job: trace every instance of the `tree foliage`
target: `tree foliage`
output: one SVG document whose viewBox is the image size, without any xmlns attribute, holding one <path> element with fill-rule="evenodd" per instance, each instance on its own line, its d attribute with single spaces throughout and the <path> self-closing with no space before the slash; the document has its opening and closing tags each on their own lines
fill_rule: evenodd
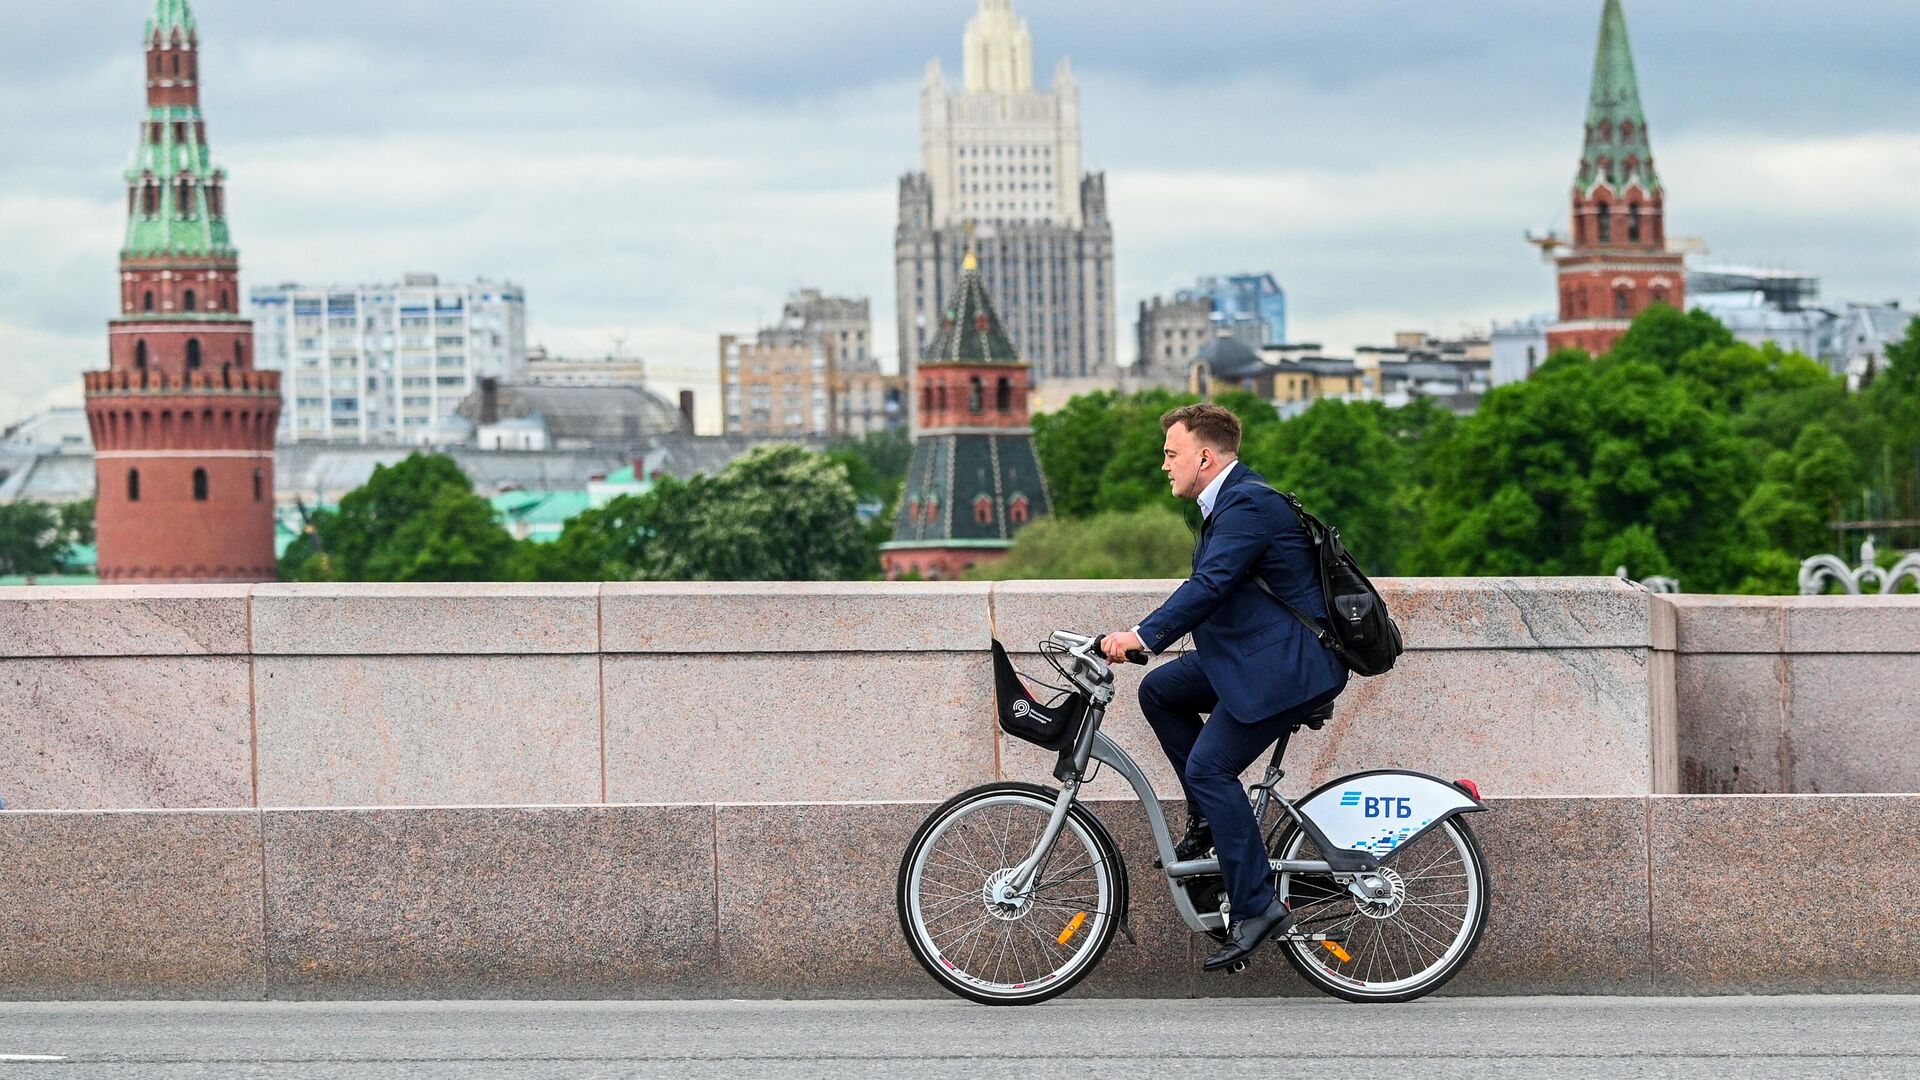
<svg viewBox="0 0 1920 1080">
<path fill-rule="evenodd" d="M 94 544 L 94 500 L 89 499 L 57 506 L 32 500 L 0 505 L 0 575 L 10 576 L 19 575 L 34 576 L 73 572 L 83 568 L 70 561 L 73 546 Z"/>
<path fill-rule="evenodd" d="M 1082 519 L 1054 518 L 1040 519 L 1017 532 L 1013 546 L 1006 559 L 978 564 L 967 575 L 973 580 L 1004 580 L 1037 578 L 1090 579 L 1179 578 L 1190 573 L 1194 536 L 1183 518 L 1158 504 L 1133 511 L 1104 511 Z"/>
<path fill-rule="evenodd" d="M 281 558 L 281 578 L 302 581 L 468 581 L 505 579 L 515 540 L 495 518 L 491 505 L 473 492 L 471 481 L 448 456 L 416 453 L 393 466 L 377 466 L 367 483 L 343 497 L 337 510 L 317 512 Z"/>
<path fill-rule="evenodd" d="M 617 498 L 601 509 L 586 511 L 568 521 L 557 541 L 524 550 L 518 566 L 520 576 L 550 580 L 834 580 L 867 578 L 878 573 L 876 540 L 855 515 L 855 491 L 843 461 L 794 446 L 762 447 L 737 460 L 717 476 L 682 481 L 662 476 L 646 494 Z"/>
<path fill-rule="evenodd" d="M 1673 575 L 1690 591 L 1793 591 L 1800 559 L 1839 547 L 1834 522 L 1856 517 L 1920 518 L 1920 319 L 1862 393 L 1849 393 L 1844 381 L 1805 356 L 1739 342 L 1711 314 L 1654 306 L 1602 358 L 1567 349 L 1552 354 L 1528 381 L 1492 390 L 1473 415 L 1457 418 L 1427 400 L 1399 408 L 1324 400 L 1286 420 L 1245 394 L 1219 399 L 1243 417 L 1245 462 L 1333 524 L 1369 572 L 1459 575 L 1605 574 L 1624 564 L 1633 576 Z M 1036 441 L 1058 514 L 1069 519 L 1160 505 L 1192 516 L 1192 504 L 1174 501 L 1158 471 L 1161 412 L 1193 398 L 1152 391 L 1079 397 L 1057 414 L 1036 419 Z"/>
</svg>

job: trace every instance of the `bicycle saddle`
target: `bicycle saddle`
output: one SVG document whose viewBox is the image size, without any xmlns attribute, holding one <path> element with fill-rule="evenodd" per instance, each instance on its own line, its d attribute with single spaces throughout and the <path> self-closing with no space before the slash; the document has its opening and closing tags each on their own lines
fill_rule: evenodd
<svg viewBox="0 0 1920 1080">
<path fill-rule="evenodd" d="M 1297 726 L 1320 731 L 1332 717 L 1334 710 L 1334 702 L 1329 701 L 1302 719 Z"/>
</svg>

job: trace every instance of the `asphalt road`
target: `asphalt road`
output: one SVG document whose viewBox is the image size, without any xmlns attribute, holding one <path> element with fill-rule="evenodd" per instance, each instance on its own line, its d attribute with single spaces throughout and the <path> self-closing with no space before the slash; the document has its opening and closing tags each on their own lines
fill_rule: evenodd
<svg viewBox="0 0 1920 1080">
<path fill-rule="evenodd" d="M 593 1002 L 0 1004 L 0 1080 L 248 1078 L 569 1078 L 907 1077 L 916 1080 L 1083 1076 L 1114 1078 L 1361 1076 L 1393 1078 L 1788 1077 L 1920 1077 L 1920 997 L 1863 996 L 1771 998 L 1442 998 L 1401 1006 L 1358 1006 L 1304 999 L 1142 1001 L 1068 1000 L 1026 1009 L 994 1009 L 952 1001 L 864 1002 Z"/>
</svg>

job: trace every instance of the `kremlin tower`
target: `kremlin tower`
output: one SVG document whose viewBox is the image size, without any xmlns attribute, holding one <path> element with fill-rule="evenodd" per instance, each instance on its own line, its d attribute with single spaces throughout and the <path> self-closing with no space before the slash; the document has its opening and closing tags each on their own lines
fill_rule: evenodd
<svg viewBox="0 0 1920 1080">
<path fill-rule="evenodd" d="M 973 564 L 1003 557 L 1012 544 L 1012 534 L 1029 521 L 1051 513 L 1051 503 L 1033 445 L 1028 409 L 1030 367 L 1020 360 L 985 291 L 976 254 L 970 247 L 963 260 L 957 291 L 942 315 L 938 333 L 916 367 L 918 403 L 912 455 L 892 541 L 882 545 L 882 566 L 889 581 L 913 571 L 928 580 L 951 580 Z"/>
<path fill-rule="evenodd" d="M 1657 302 L 1685 309 L 1685 278 L 1682 255 L 1667 251 L 1664 218 L 1664 194 L 1654 164 L 1620 0 L 1606 0 L 1600 25 L 1581 160 L 1572 193 L 1572 241 L 1558 258 L 1559 317 L 1547 330 L 1547 349 L 1580 348 L 1597 355 L 1608 350 L 1636 316 Z"/>
<path fill-rule="evenodd" d="M 109 369 L 85 373 L 86 404 L 95 451 L 99 577 L 104 582 L 237 582 L 275 579 L 273 445 L 280 407 L 279 373 L 255 370 L 251 323 L 239 314 L 238 257 L 229 237 L 223 172 L 212 164 L 200 107 L 197 31 L 187 0 L 157 0 L 145 34 L 147 102 L 136 159 L 127 173 L 127 230 L 120 256 L 120 314 L 109 322 Z"/>
</svg>

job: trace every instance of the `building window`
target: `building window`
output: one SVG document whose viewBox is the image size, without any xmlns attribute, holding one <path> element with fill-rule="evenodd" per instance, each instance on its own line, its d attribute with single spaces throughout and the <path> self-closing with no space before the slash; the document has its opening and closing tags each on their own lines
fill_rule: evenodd
<svg viewBox="0 0 1920 1080">
<path fill-rule="evenodd" d="M 220 311 L 224 311 L 229 309 L 230 295 L 224 288 L 219 295 L 218 306 L 213 310 Z"/>
<path fill-rule="evenodd" d="M 992 501 L 988 495 L 981 494 L 974 500 L 974 519 L 976 524 L 986 525 L 991 523 L 993 519 L 993 510 Z"/>
<path fill-rule="evenodd" d="M 198 370 L 202 362 L 200 341 L 196 339 L 189 339 L 186 344 L 186 367 L 188 371 Z"/>
<path fill-rule="evenodd" d="M 191 289 L 187 289 L 184 293 L 183 300 L 183 310 L 187 312 L 195 312 L 197 309 L 197 297 L 195 291 Z"/>
<path fill-rule="evenodd" d="M 143 296 L 143 310 L 150 312 L 154 310 L 155 304 L 155 300 L 154 293 L 150 290 L 146 290 Z"/>
<path fill-rule="evenodd" d="M 1011 525 L 1021 525 L 1027 522 L 1030 512 L 1029 502 L 1023 494 L 1016 494 L 1010 501 L 1008 505 L 1008 520 Z"/>
<path fill-rule="evenodd" d="M 237 340 L 234 345 L 234 356 L 233 363 L 235 367 L 245 367 L 244 344 Z"/>
<path fill-rule="evenodd" d="M 171 74 L 177 77 L 180 73 L 180 59 L 178 54 L 174 54 L 171 58 Z"/>
<path fill-rule="evenodd" d="M 142 188 L 142 211 L 145 216 L 152 217 L 158 215 L 158 186 L 149 180 Z"/>
<path fill-rule="evenodd" d="M 969 412 L 977 414 L 984 411 L 984 387 L 982 379 L 978 376 L 972 376 L 969 380 Z"/>
<path fill-rule="evenodd" d="M 1654 287 L 1651 291 L 1651 302 L 1656 303 L 1668 303 L 1667 293 L 1664 287 Z"/>
<path fill-rule="evenodd" d="M 207 501 L 209 484 L 207 471 L 203 468 L 196 468 L 192 474 L 193 497 L 194 501 Z"/>
<path fill-rule="evenodd" d="M 258 503 L 263 501 L 264 483 L 263 471 L 256 468 L 253 472 L 252 480 L 254 501 Z"/>
<path fill-rule="evenodd" d="M 1628 315 L 1630 308 L 1630 297 L 1629 290 L 1625 287 L 1620 287 L 1615 289 L 1615 315 Z"/>
<path fill-rule="evenodd" d="M 136 345 L 134 363 L 136 370 L 145 371 L 148 366 L 148 349 L 144 340 L 137 340 Z"/>
<path fill-rule="evenodd" d="M 1599 243 L 1610 243 L 1612 234 L 1610 212 L 1610 206 L 1603 202 L 1596 205 L 1597 223 L 1597 239 Z"/>
<path fill-rule="evenodd" d="M 137 502 L 140 498 L 140 477 L 138 468 L 130 468 L 127 475 L 127 497 L 129 502 Z"/>
<path fill-rule="evenodd" d="M 1640 206 L 1636 203 L 1630 206 L 1628 229 L 1628 239 L 1632 242 L 1639 242 L 1642 237 Z"/>
<path fill-rule="evenodd" d="M 1009 413 L 1012 408 L 1012 385 L 1010 379 L 1003 376 L 998 379 L 996 385 L 996 410 L 1001 413 Z"/>
<path fill-rule="evenodd" d="M 936 410 L 943 413 L 947 408 L 947 388 L 943 385 L 936 387 Z"/>
</svg>

